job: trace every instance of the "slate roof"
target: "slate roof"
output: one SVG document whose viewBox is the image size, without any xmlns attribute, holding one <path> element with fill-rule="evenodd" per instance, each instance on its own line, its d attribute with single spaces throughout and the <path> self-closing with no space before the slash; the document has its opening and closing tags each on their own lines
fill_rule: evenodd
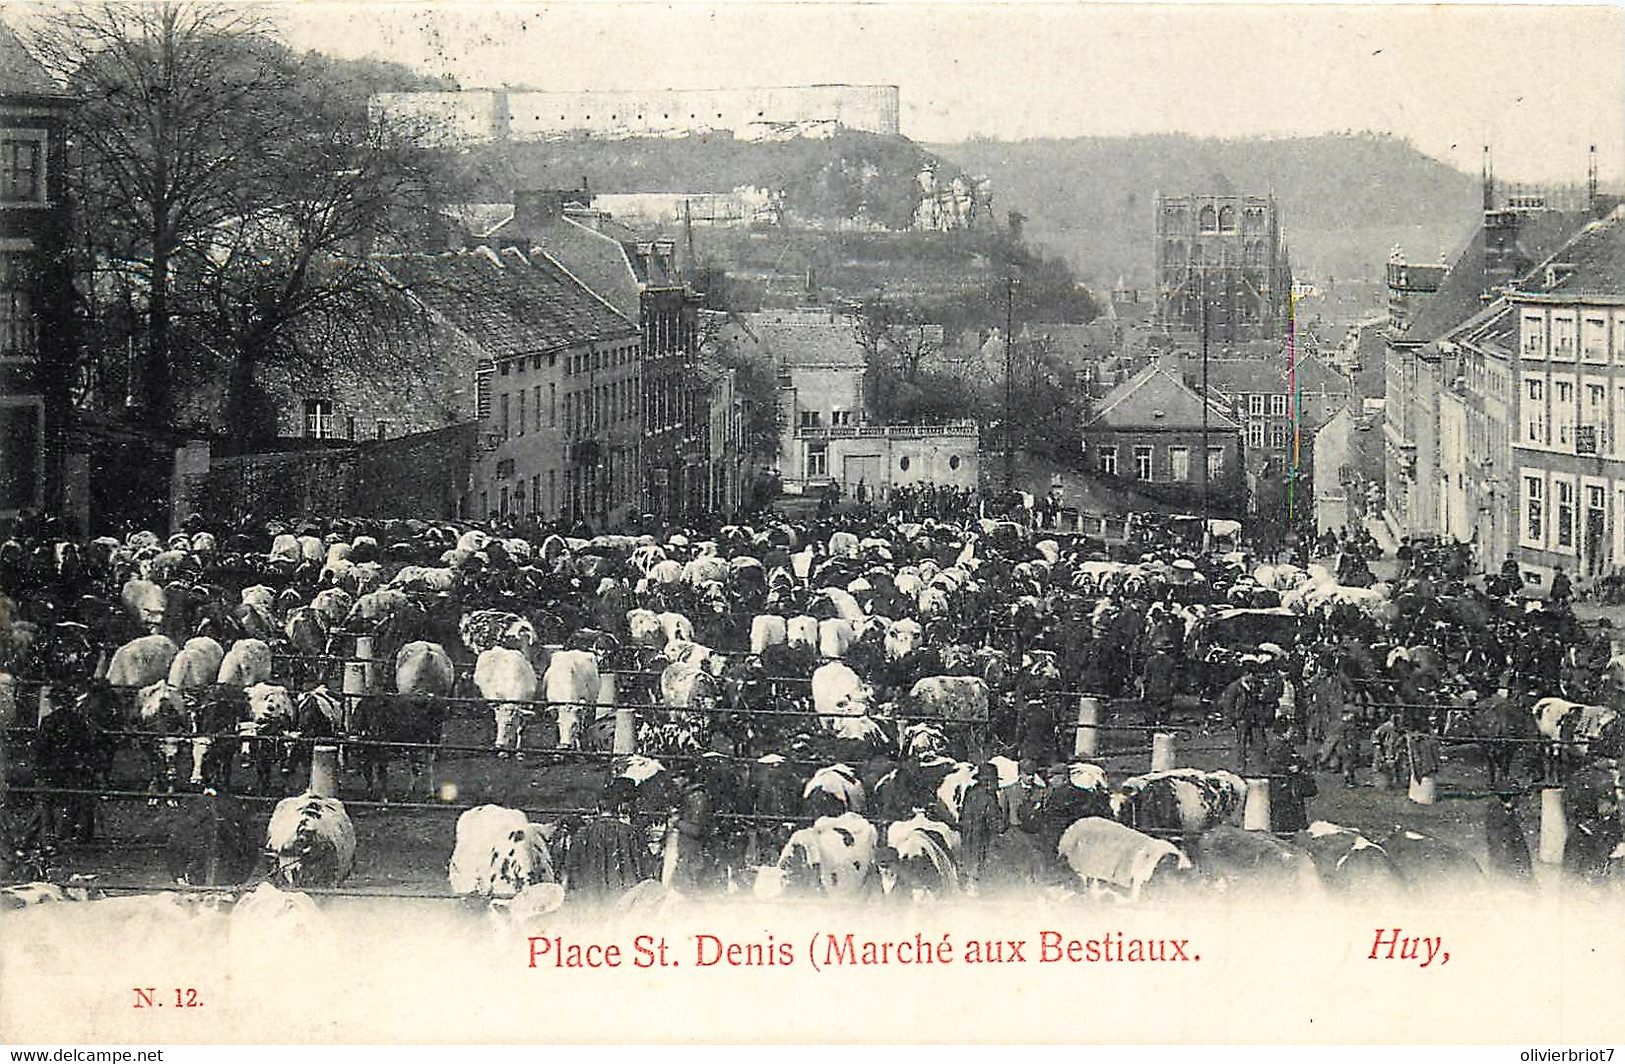
<svg viewBox="0 0 1625 1064">
<path fill-rule="evenodd" d="M 810 321 L 799 315 L 780 316 L 770 312 L 740 314 L 740 321 L 782 368 L 821 366 L 862 367 L 865 363 L 864 353 L 857 341 L 856 331 L 851 322 L 842 319 Z"/>
<path fill-rule="evenodd" d="M 0 97 L 21 95 L 58 96 L 63 94 L 62 88 L 51 78 L 37 58 L 31 53 L 8 25 L 0 21 Z"/>
<path fill-rule="evenodd" d="M 1482 225 L 1474 233 L 1467 247 L 1456 259 L 1436 293 L 1424 301 L 1402 337 L 1407 341 L 1426 343 L 1438 339 L 1482 310 L 1487 277 L 1485 267 L 1486 236 Z M 1528 263 L 1541 263 L 1559 249 L 1587 224 L 1589 216 L 1583 212 L 1539 211 L 1525 216 L 1520 223 L 1516 245 L 1519 256 Z"/>
<path fill-rule="evenodd" d="M 1208 385 L 1215 391 L 1232 395 L 1251 394 L 1284 394 L 1288 391 L 1287 362 L 1284 354 L 1270 359 L 1208 359 Z M 1352 385 L 1345 376 L 1311 356 L 1300 355 L 1297 362 L 1297 380 L 1300 391 L 1311 393 L 1348 393 Z M 1182 372 L 1189 378 L 1201 379 L 1201 360 L 1187 355 L 1182 362 Z"/>
<path fill-rule="evenodd" d="M 483 247 L 440 255 L 397 256 L 381 259 L 379 264 L 414 296 L 496 360 L 552 352 L 593 342 L 620 340 L 639 335 L 632 322 L 605 303 L 546 256 L 505 248 L 500 254 Z"/>
<path fill-rule="evenodd" d="M 1098 410 L 1084 428 L 1089 431 L 1155 428 L 1160 430 L 1201 429 L 1203 399 L 1161 364 L 1153 362 L 1113 389 L 1104 397 Z M 1208 403 L 1208 423 L 1210 430 L 1239 430 L 1239 424 L 1216 404 Z"/>
<path fill-rule="evenodd" d="M 1606 220 L 1593 223 L 1566 245 L 1551 255 L 1549 260 L 1553 267 L 1549 283 L 1546 268 L 1537 267 L 1515 289 L 1520 294 L 1555 296 L 1578 298 L 1602 296 L 1617 300 L 1625 296 L 1625 220 L 1616 212 Z"/>
</svg>

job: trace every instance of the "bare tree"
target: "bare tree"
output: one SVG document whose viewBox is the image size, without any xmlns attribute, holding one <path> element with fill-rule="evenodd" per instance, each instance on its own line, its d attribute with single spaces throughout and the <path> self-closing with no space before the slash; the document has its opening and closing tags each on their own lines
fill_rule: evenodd
<svg viewBox="0 0 1625 1064">
<path fill-rule="evenodd" d="M 271 100 L 285 85 L 285 70 L 267 60 L 272 44 L 267 25 L 252 13 L 221 6 L 170 3 L 104 3 L 59 9 L 29 39 L 30 48 L 79 101 L 70 136 L 81 158 L 75 174 L 79 203 L 95 219 L 93 255 L 122 263 L 145 291 L 146 342 L 142 360 L 141 390 L 148 412 L 166 422 L 172 410 L 172 287 L 174 259 L 184 244 L 227 220 L 235 208 L 233 192 L 247 179 L 276 125 Z"/>
</svg>

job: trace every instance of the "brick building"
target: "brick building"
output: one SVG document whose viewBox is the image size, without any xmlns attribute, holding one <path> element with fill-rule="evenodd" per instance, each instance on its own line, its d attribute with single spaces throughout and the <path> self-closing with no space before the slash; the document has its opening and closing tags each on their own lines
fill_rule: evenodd
<svg viewBox="0 0 1625 1064">
<path fill-rule="evenodd" d="M 69 367 L 73 366 L 72 310 L 71 209 L 67 197 L 67 141 L 64 128 L 73 106 L 9 28 L 0 23 L 0 211 L 0 522 L 26 511 L 57 507 L 63 491 L 62 464 L 65 435 L 71 415 Z"/>
<path fill-rule="evenodd" d="M 1170 358 L 1151 363 L 1107 394 L 1082 430 L 1085 468 L 1107 483 L 1129 487 L 1147 499 L 1163 502 L 1177 512 L 1190 512 L 1200 506 L 1205 487 L 1213 515 L 1240 515 L 1245 503 L 1242 427 L 1218 402 L 1207 402 L 1183 381 L 1178 363 Z M 1204 404 L 1207 427 L 1204 458 Z"/>
</svg>

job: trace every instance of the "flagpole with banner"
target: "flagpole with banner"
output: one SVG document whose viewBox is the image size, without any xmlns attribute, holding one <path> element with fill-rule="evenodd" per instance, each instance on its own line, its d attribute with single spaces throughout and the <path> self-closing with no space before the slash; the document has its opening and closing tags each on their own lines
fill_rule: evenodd
<svg viewBox="0 0 1625 1064">
<path fill-rule="evenodd" d="M 1300 458 L 1301 398 L 1297 385 L 1295 339 L 1295 295 L 1289 287 L 1287 350 L 1289 392 L 1291 399 L 1292 448 L 1287 477 L 1287 514 L 1289 532 L 1293 524 L 1295 500 L 1295 483 L 1298 476 Z"/>
</svg>

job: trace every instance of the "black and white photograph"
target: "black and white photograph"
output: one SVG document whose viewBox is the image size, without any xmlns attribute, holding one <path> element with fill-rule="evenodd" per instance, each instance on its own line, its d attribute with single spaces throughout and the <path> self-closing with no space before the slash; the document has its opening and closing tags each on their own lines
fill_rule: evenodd
<svg viewBox="0 0 1625 1064">
<path fill-rule="evenodd" d="M 1610 1060 L 1625 966 L 1625 13 L 1599 6 L 1229 4 L 73 0 L 0 4 L 0 1043 L 42 1046 L 635 1043 L 1469 1044 Z"/>
</svg>

